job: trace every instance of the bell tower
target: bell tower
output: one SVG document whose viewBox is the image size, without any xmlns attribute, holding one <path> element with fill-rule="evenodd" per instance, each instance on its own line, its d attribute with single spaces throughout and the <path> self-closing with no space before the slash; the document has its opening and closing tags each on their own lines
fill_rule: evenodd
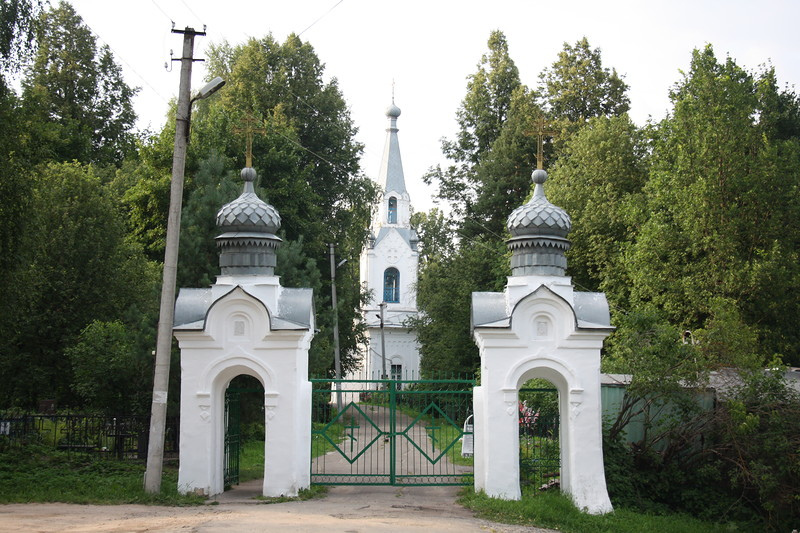
<svg viewBox="0 0 800 533">
<path fill-rule="evenodd" d="M 416 293 L 418 258 L 418 237 L 411 225 L 411 202 L 405 183 L 397 133 L 397 120 L 402 112 L 393 102 L 386 110 L 388 121 L 387 134 L 378 179 L 381 189 L 371 226 L 368 243 L 360 256 L 360 279 L 363 287 L 370 291 L 371 299 L 362 311 L 367 328 L 367 342 L 362 357 L 362 370 L 370 377 L 400 378 L 417 375 L 419 370 L 419 346 L 415 334 L 408 328 L 407 320 L 417 316 Z"/>
</svg>

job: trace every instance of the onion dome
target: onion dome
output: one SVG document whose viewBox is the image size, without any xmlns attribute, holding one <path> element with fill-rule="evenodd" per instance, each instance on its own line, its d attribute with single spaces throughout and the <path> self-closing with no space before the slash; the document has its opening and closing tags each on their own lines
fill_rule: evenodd
<svg viewBox="0 0 800 533">
<path fill-rule="evenodd" d="M 275 252 L 282 240 L 275 235 L 281 226 L 280 216 L 276 209 L 259 198 L 254 189 L 254 184 L 257 174 L 253 168 L 245 167 L 240 174 L 244 182 L 243 192 L 239 197 L 221 208 L 216 217 L 216 224 L 222 233 L 216 239 L 220 254 L 219 262 L 222 275 L 273 275 L 276 262 Z"/>
<path fill-rule="evenodd" d="M 386 112 L 386 116 L 390 118 L 397 118 L 400 116 L 401 112 L 400 108 L 398 108 L 392 101 L 392 104 L 388 107 L 387 108 Z"/>
<path fill-rule="evenodd" d="M 563 276 L 566 268 L 565 252 L 569 249 L 570 243 L 566 237 L 571 228 L 571 219 L 565 210 L 550 203 L 544 194 L 544 183 L 547 179 L 547 173 L 540 168 L 533 172 L 532 180 L 535 184 L 534 193 L 530 201 L 514 210 L 508 218 L 507 227 L 513 237 L 506 242 L 512 253 L 512 275 L 518 276 L 527 275 L 554 275 Z"/>
</svg>

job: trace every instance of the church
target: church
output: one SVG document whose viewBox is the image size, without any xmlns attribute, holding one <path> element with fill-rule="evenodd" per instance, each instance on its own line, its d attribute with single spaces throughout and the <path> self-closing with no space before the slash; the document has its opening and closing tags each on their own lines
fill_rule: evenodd
<svg viewBox="0 0 800 533">
<path fill-rule="evenodd" d="M 397 120 L 401 112 L 393 101 L 386 111 L 388 122 L 387 134 L 378 177 L 381 190 L 375 208 L 367 244 L 360 257 L 360 281 L 363 288 L 369 292 L 370 298 L 363 310 L 362 318 L 366 327 L 366 341 L 361 354 L 361 368 L 357 373 L 369 379 L 413 379 L 419 377 L 420 353 L 416 334 L 409 326 L 409 320 L 417 317 L 416 290 L 418 259 L 418 235 L 411 226 L 411 202 L 405 183 L 398 139 Z"/>
</svg>

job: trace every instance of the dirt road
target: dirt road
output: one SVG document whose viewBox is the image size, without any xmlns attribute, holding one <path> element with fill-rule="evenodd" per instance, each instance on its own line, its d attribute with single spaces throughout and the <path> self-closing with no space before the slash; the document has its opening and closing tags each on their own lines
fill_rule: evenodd
<svg viewBox="0 0 800 533">
<path fill-rule="evenodd" d="M 360 533 L 383 532 L 467 533 L 478 532 L 517 533 L 543 533 L 550 530 L 502 525 L 474 518 L 471 512 L 455 503 L 457 489 L 446 487 L 333 487 L 323 499 L 275 504 L 265 504 L 251 498 L 258 493 L 258 487 L 245 484 L 235 491 L 230 491 L 214 505 L 184 508 L 132 505 L 110 506 L 87 506 L 64 504 L 16 504 L 0 506 L 0 532 L 64 532 L 74 533 L 139 532 L 158 533 L 169 532 L 226 533 L 237 532 Z"/>
</svg>

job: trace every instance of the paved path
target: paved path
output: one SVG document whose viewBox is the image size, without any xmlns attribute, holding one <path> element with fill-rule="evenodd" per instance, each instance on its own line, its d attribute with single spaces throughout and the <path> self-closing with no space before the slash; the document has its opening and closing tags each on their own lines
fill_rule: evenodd
<svg viewBox="0 0 800 533">
<path fill-rule="evenodd" d="M 251 532 L 344 533 L 416 533 L 546 533 L 552 530 L 498 524 L 474 518 L 472 512 L 456 504 L 457 488 L 447 487 L 333 487 L 324 498 L 300 502 L 265 504 L 251 498 L 260 493 L 258 482 L 243 485 L 219 498 L 216 505 L 192 507 L 164 507 L 133 505 L 109 506 L 88 506 L 64 504 L 22 504 L 0 505 L 0 532 L 81 533 L 165 533 L 169 532 L 222 533 Z"/>
</svg>

